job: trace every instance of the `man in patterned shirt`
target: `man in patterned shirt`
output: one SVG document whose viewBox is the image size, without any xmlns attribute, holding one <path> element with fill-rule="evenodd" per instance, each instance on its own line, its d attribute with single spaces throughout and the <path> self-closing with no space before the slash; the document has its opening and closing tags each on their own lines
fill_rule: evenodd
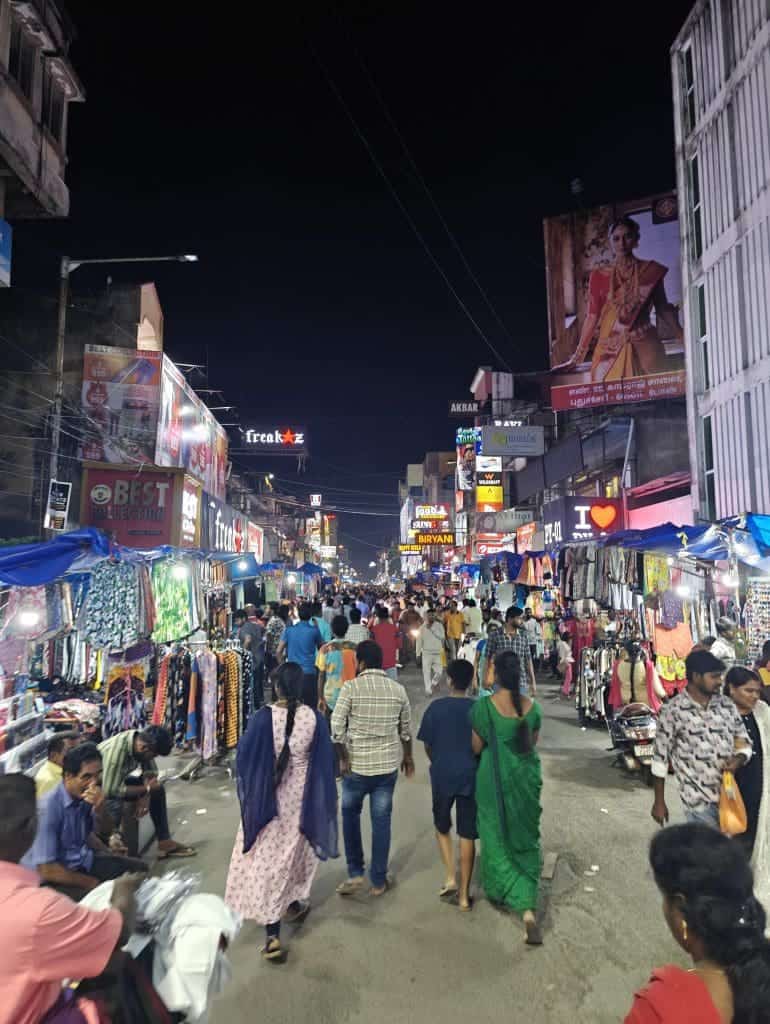
<svg viewBox="0 0 770 1024">
<path fill-rule="evenodd" d="M 494 682 L 494 662 L 496 655 L 503 651 L 511 650 L 518 655 L 520 666 L 520 693 L 534 697 L 536 692 L 535 675 L 527 631 L 523 627 L 523 610 L 518 607 L 510 607 L 506 613 L 504 628 L 489 633 L 486 649 L 487 679 L 487 688 L 491 688 Z"/>
<path fill-rule="evenodd" d="M 340 895 L 353 895 L 364 886 L 364 859 L 360 820 L 365 797 L 369 795 L 372 824 L 371 895 L 380 897 L 389 889 L 387 870 L 390 843 L 393 794 L 400 768 L 408 778 L 415 774 L 412 752 L 410 703 L 404 687 L 382 671 L 382 650 L 373 640 L 359 643 L 356 651 L 358 676 L 342 686 L 332 717 L 332 735 L 342 775 L 342 817 L 345 848 L 349 878 L 336 889 Z"/>
<path fill-rule="evenodd" d="M 708 651 L 698 650 L 690 653 L 685 662 L 687 682 L 686 688 L 663 707 L 658 719 L 652 770 L 655 796 L 651 815 L 657 823 L 664 826 L 670 816 L 665 800 L 665 783 L 670 762 L 679 785 L 681 799 L 687 819 L 719 828 L 719 798 L 723 771 L 734 772 L 749 760 L 753 752 L 747 730 L 733 701 L 719 693 L 725 668 L 724 663 Z"/>
</svg>

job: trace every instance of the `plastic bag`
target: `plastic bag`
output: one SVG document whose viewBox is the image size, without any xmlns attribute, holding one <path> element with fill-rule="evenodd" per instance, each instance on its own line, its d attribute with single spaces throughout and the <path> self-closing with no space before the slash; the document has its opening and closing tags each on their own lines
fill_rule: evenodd
<svg viewBox="0 0 770 1024">
<path fill-rule="evenodd" d="M 731 772 L 723 772 L 719 803 L 719 815 L 720 829 L 723 834 L 730 836 L 740 835 L 746 832 L 748 825 L 745 805 L 735 778 Z"/>
</svg>

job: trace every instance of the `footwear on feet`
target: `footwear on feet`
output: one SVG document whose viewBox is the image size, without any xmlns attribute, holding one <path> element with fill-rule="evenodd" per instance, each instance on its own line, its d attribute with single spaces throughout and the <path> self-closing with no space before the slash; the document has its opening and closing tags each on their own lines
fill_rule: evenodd
<svg viewBox="0 0 770 1024">
<path fill-rule="evenodd" d="M 369 896 L 377 898 L 383 896 L 393 888 L 395 883 L 391 877 L 387 877 L 383 886 L 372 886 L 369 890 Z"/>
<path fill-rule="evenodd" d="M 350 878 L 338 885 L 336 889 L 337 894 L 344 896 L 353 895 L 363 890 L 364 882 L 363 875 L 355 878 Z"/>
<path fill-rule="evenodd" d="M 450 901 L 458 895 L 458 888 L 456 883 L 446 883 L 439 892 L 439 898 L 443 901 Z"/>
<path fill-rule="evenodd" d="M 259 950 L 264 960 L 274 963 L 283 963 L 286 959 L 286 952 L 283 948 L 279 939 L 275 938 L 271 938 L 264 947 Z"/>
<path fill-rule="evenodd" d="M 539 946 L 543 944 L 543 940 L 541 931 L 534 914 L 528 911 L 524 916 L 524 921 L 526 932 L 526 944 L 534 946 Z"/>
</svg>

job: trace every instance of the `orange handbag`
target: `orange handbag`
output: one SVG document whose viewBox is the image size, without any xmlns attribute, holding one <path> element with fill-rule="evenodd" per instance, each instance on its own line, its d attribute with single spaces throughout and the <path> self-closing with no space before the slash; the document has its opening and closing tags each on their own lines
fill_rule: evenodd
<svg viewBox="0 0 770 1024">
<path fill-rule="evenodd" d="M 720 829 L 723 834 L 730 836 L 740 835 L 746 832 L 748 825 L 745 805 L 735 778 L 731 772 L 723 772 L 719 803 L 719 817 Z"/>
</svg>

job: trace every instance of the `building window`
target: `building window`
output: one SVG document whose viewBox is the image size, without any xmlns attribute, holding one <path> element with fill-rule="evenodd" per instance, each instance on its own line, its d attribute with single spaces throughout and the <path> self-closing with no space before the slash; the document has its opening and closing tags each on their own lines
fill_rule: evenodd
<svg viewBox="0 0 770 1024">
<path fill-rule="evenodd" d="M 686 47 L 682 56 L 682 81 L 686 129 L 688 134 L 694 130 L 696 118 L 695 77 L 691 45 Z"/>
<path fill-rule="evenodd" d="M 44 67 L 43 84 L 42 121 L 54 139 L 61 142 L 63 133 L 64 107 L 65 102 L 63 89 L 53 76 L 49 67 Z"/>
<path fill-rule="evenodd" d="M 693 259 L 697 260 L 701 258 L 703 249 L 702 216 L 700 181 L 698 156 L 694 155 L 689 162 L 690 210 L 691 232 L 692 236 L 691 253 Z"/>
<path fill-rule="evenodd" d="M 8 71 L 10 75 L 17 83 L 24 95 L 31 100 L 33 95 L 35 62 L 37 49 L 32 40 L 23 30 L 20 22 L 14 18 L 11 25 L 11 34 L 9 54 Z"/>
<path fill-rule="evenodd" d="M 703 418 L 704 462 L 704 473 L 706 504 L 706 519 L 710 521 L 716 521 L 715 469 L 713 443 L 712 419 L 710 415 Z"/>
<path fill-rule="evenodd" d="M 695 286 L 695 296 L 696 300 L 694 313 L 696 334 L 700 347 L 703 386 L 704 390 L 709 390 L 710 386 L 709 340 L 706 311 L 705 284 Z"/>
</svg>

